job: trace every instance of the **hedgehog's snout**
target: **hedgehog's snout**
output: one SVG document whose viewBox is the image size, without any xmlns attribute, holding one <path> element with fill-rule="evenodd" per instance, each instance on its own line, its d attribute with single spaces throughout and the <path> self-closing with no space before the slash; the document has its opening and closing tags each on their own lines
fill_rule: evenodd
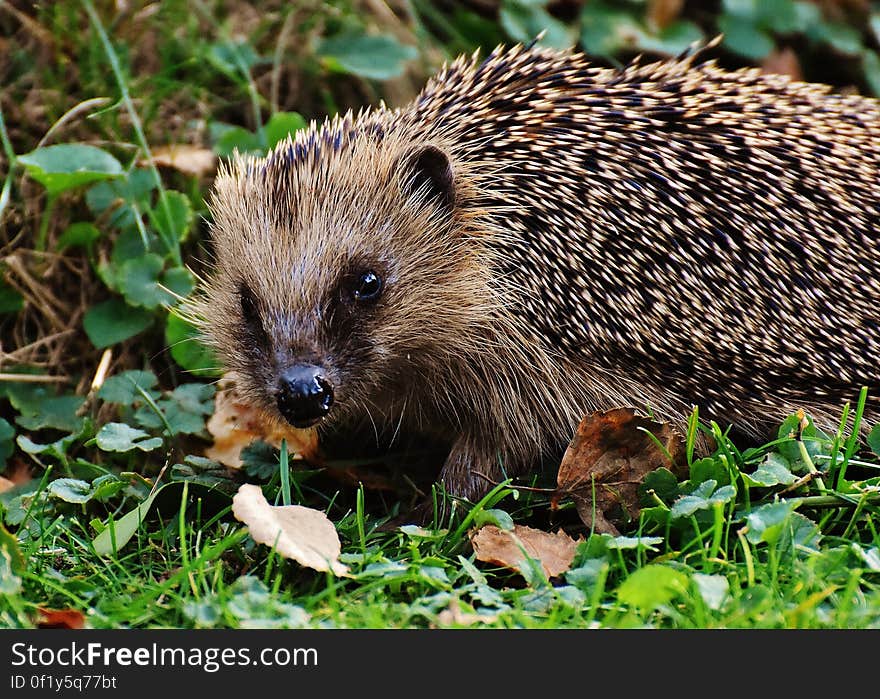
<svg viewBox="0 0 880 699">
<path fill-rule="evenodd" d="M 334 401 L 333 387 L 321 367 L 307 364 L 298 364 L 283 371 L 279 377 L 276 395 L 276 401 L 279 412 L 293 426 L 299 428 L 308 428 L 316 424 L 328 414 Z"/>
</svg>

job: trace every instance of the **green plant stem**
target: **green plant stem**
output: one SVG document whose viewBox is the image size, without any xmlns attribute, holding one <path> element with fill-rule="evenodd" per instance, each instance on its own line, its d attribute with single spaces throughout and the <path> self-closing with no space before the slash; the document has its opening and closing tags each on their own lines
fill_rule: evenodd
<svg viewBox="0 0 880 699">
<path fill-rule="evenodd" d="M 704 566 L 706 562 L 706 554 L 703 535 L 700 529 L 699 524 L 695 516 L 691 515 L 689 519 L 693 527 L 698 545 L 699 550 L 703 558 Z"/>
<path fill-rule="evenodd" d="M 40 497 L 47 486 L 49 481 L 49 476 L 52 470 L 52 466 L 48 465 L 45 469 L 37 488 L 33 495 L 23 518 L 20 523 L 19 527 L 24 527 L 28 521 L 34 508 L 40 500 Z"/>
<path fill-rule="evenodd" d="M 466 532 L 472 523 L 478 512 L 492 506 L 498 501 L 494 498 L 503 491 L 507 491 L 501 496 L 503 497 L 512 492 L 509 487 L 510 481 L 506 480 L 493 487 L 493 489 L 482 498 L 479 503 L 468 512 L 451 537 L 453 541 L 463 541 Z"/>
<path fill-rule="evenodd" d="M 867 503 L 868 494 L 866 491 L 862 496 L 851 516 L 850 520 L 842 536 L 847 539 L 851 537 L 855 528 L 857 522 L 863 510 Z"/>
<path fill-rule="evenodd" d="M 843 412 L 833 442 L 828 467 L 829 479 L 834 481 L 837 489 L 839 490 L 841 484 L 840 471 L 845 470 L 843 466 L 837 470 L 837 477 L 835 480 L 832 475 L 835 469 L 838 456 L 843 439 L 843 435 L 847 423 L 850 406 L 848 401 L 844 406 Z"/>
<path fill-rule="evenodd" d="M 588 626 L 592 624 L 601 605 L 601 599 L 605 592 L 608 577 L 611 567 L 607 562 L 602 565 L 599 571 L 592 593 L 586 618 L 586 622 Z"/>
<path fill-rule="evenodd" d="M 356 496 L 356 519 L 359 541 L 362 553 L 366 554 L 366 544 L 364 520 L 365 514 L 364 489 L 362 484 L 360 484 Z"/>
<path fill-rule="evenodd" d="M 16 163 L 16 157 L 6 129 L 2 108 L 0 106 L 0 142 L 1 142 L 8 161 L 8 168 L 0 196 L 0 221 L 2 221 L 3 214 L 9 202 L 12 183 L 13 173 Z"/>
<path fill-rule="evenodd" d="M 753 587 L 755 583 L 755 572 L 754 563 L 748 541 L 743 527 L 736 532 L 742 549 L 746 565 L 748 585 Z"/>
<path fill-rule="evenodd" d="M 798 437 L 797 442 L 800 455 L 806 466 L 809 473 L 814 474 L 818 474 L 819 472 L 815 466 L 806 448 L 806 446 L 802 439 Z M 821 492 L 826 492 L 827 490 L 825 483 L 821 476 L 816 475 L 815 480 Z"/>
<path fill-rule="evenodd" d="M 793 500 L 798 500 L 802 506 L 815 508 L 842 507 L 851 506 L 856 507 L 863 503 L 864 505 L 873 504 L 880 504 L 880 493 L 865 494 L 857 498 L 840 494 L 831 494 L 798 498 L 790 498 Z"/>
<path fill-rule="evenodd" d="M 184 480 L 181 496 L 181 502 L 178 514 L 178 521 L 182 569 L 187 571 L 187 579 L 194 596 L 197 600 L 199 597 L 198 588 L 193 577 L 190 565 L 187 536 L 187 522 L 186 513 L 188 497 L 188 490 L 189 482 Z"/>
<path fill-rule="evenodd" d="M 159 195 L 159 201 L 165 215 L 166 221 L 172 221 L 172 215 L 166 199 L 164 187 L 142 127 L 142 123 L 132 101 L 117 55 L 101 22 L 95 10 L 91 0 L 80 0 L 92 24 L 99 37 L 110 64 L 121 95 L 121 100 L 125 106 L 131 120 L 139 144 L 149 164 Z M 170 253 L 173 257 L 177 266 L 182 266 L 182 257 L 178 241 L 165 241 Z"/>
<path fill-rule="evenodd" d="M 837 475 L 836 483 L 839 489 L 844 480 L 847 468 L 850 460 L 855 454 L 859 439 L 859 432 L 862 417 L 866 403 L 868 390 L 867 387 L 862 387 L 860 393 L 854 417 L 852 433 L 846 443 L 843 461 Z"/>
<path fill-rule="evenodd" d="M 11 167 L 5 179 L 2 190 L 0 190 L 0 222 L 2 222 L 3 215 L 9 202 L 12 183 L 12 171 Z"/>
<path fill-rule="evenodd" d="M 292 504 L 291 495 L 288 452 L 286 438 L 281 441 L 279 464 L 282 499 L 283 505 L 288 506 Z"/>
<path fill-rule="evenodd" d="M 58 195 L 50 193 L 48 194 L 45 208 L 41 217 L 41 223 L 35 243 L 35 250 L 43 253 L 46 249 L 49 223 Z"/>
<path fill-rule="evenodd" d="M 697 432 L 699 425 L 699 418 L 698 407 L 695 406 L 688 419 L 686 446 L 686 453 L 687 463 L 689 470 L 693 465 L 693 456 L 696 443 Z"/>
<path fill-rule="evenodd" d="M 10 169 L 11 170 L 16 158 L 5 124 L 2 108 L 0 108 L 0 142 L 9 161 Z"/>
<path fill-rule="evenodd" d="M 724 524 L 725 520 L 724 513 L 724 503 L 715 503 L 713 507 L 714 522 L 713 525 L 713 537 L 710 545 L 709 556 L 710 561 L 717 558 L 720 548 L 724 532 Z"/>
</svg>

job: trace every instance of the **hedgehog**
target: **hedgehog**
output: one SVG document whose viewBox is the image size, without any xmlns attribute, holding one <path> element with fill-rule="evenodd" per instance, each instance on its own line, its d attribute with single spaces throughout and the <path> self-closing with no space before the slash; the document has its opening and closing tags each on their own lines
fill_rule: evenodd
<svg viewBox="0 0 880 699">
<path fill-rule="evenodd" d="M 382 105 L 309 125 L 262 157 L 237 156 L 219 171 L 210 204 L 215 261 L 192 313 L 250 403 L 274 420 L 340 437 L 365 423 L 385 445 L 402 433 L 440 437 L 450 448 L 438 479 L 455 496 L 476 500 L 495 482 L 527 473 L 566 444 L 584 414 L 617 406 L 645 407 L 657 418 L 681 423 L 697 405 L 701 414 L 758 439 L 797 409 L 806 409 L 818 426 L 835 427 L 843 403 L 880 384 L 880 281 L 877 228 L 880 217 L 880 107 L 876 100 L 749 69 L 726 71 L 694 49 L 675 58 L 612 69 L 594 65 L 583 54 L 522 45 L 459 58 L 441 69 L 410 104 L 394 109 Z M 877 406 L 869 399 L 865 418 L 877 417 Z"/>
</svg>

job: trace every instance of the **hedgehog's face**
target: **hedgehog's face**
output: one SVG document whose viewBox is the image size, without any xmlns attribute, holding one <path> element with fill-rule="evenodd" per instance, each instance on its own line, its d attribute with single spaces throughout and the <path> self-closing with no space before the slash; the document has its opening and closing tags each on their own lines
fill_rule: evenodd
<svg viewBox="0 0 880 699">
<path fill-rule="evenodd" d="M 242 162 L 220 177 L 212 206 L 217 268 L 207 287 L 202 313 L 207 334 L 229 368 L 237 373 L 245 397 L 296 427 L 308 427 L 327 419 L 362 417 L 385 422 L 401 411 L 413 393 L 426 391 L 427 374 L 436 371 L 437 344 L 452 338 L 441 352 L 452 354 L 468 323 L 467 278 L 473 266 L 458 229 L 452 167 L 446 155 L 434 146 L 409 146 L 393 158 L 384 144 L 369 143 L 308 162 L 284 162 L 288 152 L 279 149 L 265 161 Z"/>
</svg>

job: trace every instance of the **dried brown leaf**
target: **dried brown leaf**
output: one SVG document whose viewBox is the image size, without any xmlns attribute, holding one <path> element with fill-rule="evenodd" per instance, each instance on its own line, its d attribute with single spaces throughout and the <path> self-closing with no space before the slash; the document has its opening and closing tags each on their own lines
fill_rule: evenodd
<svg viewBox="0 0 880 699">
<path fill-rule="evenodd" d="M 665 28 L 679 17 L 684 6 L 684 0 L 650 0 L 648 6 L 646 14 L 646 18 L 651 25 L 659 29 Z"/>
<path fill-rule="evenodd" d="M 497 619 L 498 614 L 479 614 L 466 612 L 462 611 L 460 600 L 456 598 L 452 598 L 447 608 L 441 611 L 437 616 L 436 621 L 436 625 L 442 627 L 452 626 L 461 627 L 467 627 L 479 624 L 493 624 Z"/>
<path fill-rule="evenodd" d="M 265 498 L 260 487 L 252 484 L 243 484 L 233 498 L 232 509 L 235 518 L 247 525 L 251 536 L 255 541 L 274 548 L 279 555 L 295 560 L 304 566 L 320 571 L 332 570 L 336 575 L 345 575 L 349 569 L 337 559 L 342 549 L 335 527 L 322 511 L 297 505 L 281 506 L 271 506 Z"/>
<path fill-rule="evenodd" d="M 648 473 L 662 467 L 670 468 L 677 475 L 684 476 L 684 452 L 682 438 L 668 425 L 655 422 L 624 407 L 604 412 L 597 412 L 583 418 L 572 441 L 564 454 L 557 478 L 557 489 L 553 497 L 554 503 L 563 497 L 570 497 L 575 501 L 582 522 L 601 533 L 619 534 L 616 525 L 637 518 L 640 510 L 638 487 Z M 646 430 L 656 437 L 669 455 L 664 452 Z"/>
<path fill-rule="evenodd" d="M 0 493 L 6 492 L 11 489 L 15 486 L 14 482 L 4 477 L 0 476 Z"/>
<path fill-rule="evenodd" d="M 152 150 L 153 159 L 157 165 L 170 167 L 187 174 L 199 177 L 214 170 L 216 161 L 216 155 L 212 150 L 201 147 L 185 144 L 172 144 L 157 147 Z"/>
<path fill-rule="evenodd" d="M 240 454 L 242 449 L 258 439 L 277 447 L 285 440 L 292 459 L 305 459 L 314 460 L 317 456 L 317 431 L 313 429 L 302 430 L 280 424 L 279 422 L 268 418 L 259 410 L 243 402 L 234 386 L 234 377 L 226 376 L 220 382 L 221 389 L 215 394 L 215 408 L 213 414 L 207 423 L 207 429 L 214 439 L 213 445 L 206 450 L 205 455 L 209 458 L 232 468 L 240 468 L 242 464 Z"/>
<path fill-rule="evenodd" d="M 514 525 L 513 531 L 503 530 L 493 525 L 485 525 L 471 536 L 471 542 L 478 560 L 506 567 L 517 571 L 521 570 L 527 556 L 540 561 L 547 577 L 556 577 L 568 570 L 573 559 L 578 542 L 560 530 L 555 534 L 520 525 Z"/>
<path fill-rule="evenodd" d="M 39 610 L 39 618 L 37 624 L 39 628 L 50 629 L 82 629 L 85 624 L 85 618 L 82 612 L 74 609 L 53 609 L 40 607 Z"/>
<path fill-rule="evenodd" d="M 34 478 L 30 466 L 23 459 L 17 458 L 13 458 L 7 465 L 5 473 L 5 479 L 11 481 L 14 486 L 21 485 L 29 482 Z"/>
<path fill-rule="evenodd" d="M 787 47 L 780 50 L 775 50 L 768 55 L 761 63 L 761 69 L 765 73 L 786 75 L 793 80 L 799 81 L 803 81 L 803 74 L 797 54 L 791 48 Z"/>
</svg>

